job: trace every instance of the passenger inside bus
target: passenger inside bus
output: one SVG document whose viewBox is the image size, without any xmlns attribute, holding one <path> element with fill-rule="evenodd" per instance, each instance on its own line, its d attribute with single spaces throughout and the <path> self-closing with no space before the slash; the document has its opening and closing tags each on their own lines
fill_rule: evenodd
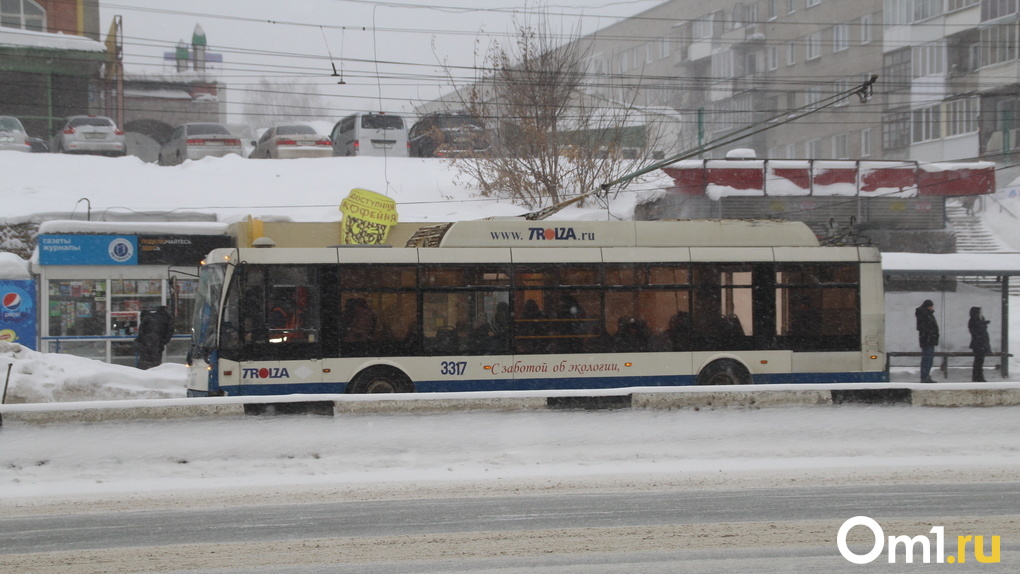
<svg viewBox="0 0 1020 574">
<path fill-rule="evenodd" d="M 645 321 L 639 317 L 633 316 L 623 316 L 618 319 L 617 329 L 612 338 L 611 344 L 613 352 L 638 351 L 646 351 L 650 340 L 650 331 Z"/>
<path fill-rule="evenodd" d="M 372 339 L 376 325 L 376 316 L 365 300 L 361 298 L 347 299 L 344 310 L 341 316 L 341 340 L 347 342 L 364 342 Z"/>
<path fill-rule="evenodd" d="M 344 355 L 351 356 L 368 356 L 372 354 L 370 346 L 373 340 L 377 324 L 376 314 L 363 298 L 351 298 L 346 301 L 345 306 L 340 318 L 340 332 L 341 348 Z"/>
<path fill-rule="evenodd" d="M 516 321 L 515 329 L 516 345 L 516 352 L 526 354 L 541 352 L 542 347 L 546 343 L 541 339 L 547 334 L 544 314 L 535 299 L 527 299 Z"/>
<path fill-rule="evenodd" d="M 670 317 L 667 329 L 657 335 L 652 343 L 652 350 L 657 351 L 687 351 L 692 350 L 691 320 L 690 313 L 683 311 L 679 311 Z"/>
<path fill-rule="evenodd" d="M 305 338 L 300 330 L 300 315 L 298 306 L 294 300 L 294 291 L 276 291 L 273 295 L 266 321 L 269 331 L 269 342 L 274 343 L 294 342 Z"/>
</svg>

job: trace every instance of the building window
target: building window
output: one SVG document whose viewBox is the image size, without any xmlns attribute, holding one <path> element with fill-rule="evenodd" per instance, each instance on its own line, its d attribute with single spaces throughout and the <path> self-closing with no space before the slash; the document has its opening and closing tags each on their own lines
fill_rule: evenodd
<svg viewBox="0 0 1020 574">
<path fill-rule="evenodd" d="M 820 139 L 812 139 L 805 142 L 806 155 L 808 159 L 817 159 L 820 155 Z"/>
<path fill-rule="evenodd" d="M 883 114 L 882 119 L 882 140 L 883 150 L 892 150 L 905 148 L 909 146 L 911 134 L 910 112 L 901 111 Z"/>
<path fill-rule="evenodd" d="M 714 36 L 714 18 L 715 14 L 713 13 L 697 19 L 692 22 L 692 37 L 694 41 L 698 41 L 710 39 Z"/>
<path fill-rule="evenodd" d="M 806 7 L 811 7 L 819 5 L 821 2 L 821 0 L 807 0 L 806 5 Z"/>
<path fill-rule="evenodd" d="M 872 30 L 873 24 L 873 16 L 867 15 L 862 17 L 861 18 L 859 23 L 860 29 L 860 42 L 862 45 L 871 43 L 873 39 L 873 34 Z"/>
<path fill-rule="evenodd" d="M 776 20 L 778 13 L 778 0 L 768 0 L 768 20 Z"/>
<path fill-rule="evenodd" d="M 911 85 L 911 49 L 906 48 L 884 55 L 883 78 L 883 85 L 891 92 L 903 91 L 909 89 Z"/>
<path fill-rule="evenodd" d="M 982 0 L 981 5 L 981 20 L 982 22 L 1014 14 L 1018 11 L 1018 0 Z"/>
<path fill-rule="evenodd" d="M 711 77 L 715 79 L 726 79 L 734 77 L 733 54 L 732 49 L 714 54 L 711 58 Z"/>
<path fill-rule="evenodd" d="M 940 75 L 944 74 L 945 70 L 944 60 L 945 46 L 941 41 L 932 43 L 912 48 L 912 59 L 913 77 L 916 78 L 925 76 Z"/>
<path fill-rule="evenodd" d="M 795 12 L 796 10 L 796 0 L 787 0 L 788 8 L 788 13 L 791 14 Z"/>
<path fill-rule="evenodd" d="M 872 141 L 871 143 L 872 135 L 872 128 L 866 128 L 861 131 L 861 136 L 860 157 L 870 157 L 872 152 Z"/>
<path fill-rule="evenodd" d="M 834 81 L 833 84 L 833 94 L 836 95 L 848 92 L 853 87 L 852 80 L 848 78 Z M 840 107 L 847 106 L 850 101 L 850 95 L 845 95 L 837 100 L 834 104 L 835 107 Z"/>
<path fill-rule="evenodd" d="M 848 146 L 849 134 L 844 133 L 842 134 L 837 134 L 832 137 L 832 157 L 835 159 L 847 159 L 849 156 Z"/>
<path fill-rule="evenodd" d="M 893 27 L 907 25 L 929 19 L 943 14 L 943 0 L 886 0 L 884 4 L 884 22 L 886 27 Z M 1017 0 L 1005 0 L 1013 3 Z"/>
<path fill-rule="evenodd" d="M 918 143 L 935 140 L 941 138 L 940 121 L 940 105 L 936 105 L 925 107 L 912 111 L 912 120 L 913 128 L 912 143 Z"/>
<path fill-rule="evenodd" d="M 40 5 L 33 0 L 1 0 L 0 5 L 0 26 L 40 32 L 47 32 L 46 21 L 46 12 Z"/>
<path fill-rule="evenodd" d="M 836 53 L 847 50 L 849 46 L 849 24 L 838 24 L 833 27 L 833 52 Z"/>
<path fill-rule="evenodd" d="M 778 52 L 779 50 L 777 46 L 769 46 L 766 51 L 767 68 L 771 71 L 778 69 L 778 59 L 779 57 Z"/>
<path fill-rule="evenodd" d="M 979 4 L 982 0 L 947 0 L 947 12 L 949 12 L 972 6 Z"/>
<path fill-rule="evenodd" d="M 822 88 L 818 87 L 811 87 L 806 92 L 806 106 L 808 106 L 808 109 L 816 109 L 822 99 Z"/>
<path fill-rule="evenodd" d="M 790 143 L 785 145 L 785 158 L 792 159 L 796 158 L 796 143 Z"/>
<path fill-rule="evenodd" d="M 943 0 L 914 0 L 914 11 L 913 22 L 917 22 L 941 15 L 943 12 Z M 1007 0 L 1014 2 L 1017 0 Z"/>
<path fill-rule="evenodd" d="M 979 99 L 975 97 L 950 101 L 947 104 L 947 136 L 952 136 L 977 132 L 978 130 Z"/>
<path fill-rule="evenodd" d="M 821 54 L 821 32 L 816 32 L 808 35 L 806 38 L 807 47 L 806 60 L 812 60 L 820 58 Z"/>
<path fill-rule="evenodd" d="M 786 45 L 786 56 L 787 54 L 786 62 L 787 66 L 791 66 L 795 65 L 797 60 L 796 57 L 797 53 L 795 41 L 789 41 Z"/>
<path fill-rule="evenodd" d="M 998 25 L 985 28 L 980 31 L 981 36 L 979 45 L 982 47 L 981 66 L 988 66 L 1016 59 L 1017 55 L 1016 45 L 1017 39 L 1017 25 L 1014 21 L 1007 24 Z"/>
</svg>

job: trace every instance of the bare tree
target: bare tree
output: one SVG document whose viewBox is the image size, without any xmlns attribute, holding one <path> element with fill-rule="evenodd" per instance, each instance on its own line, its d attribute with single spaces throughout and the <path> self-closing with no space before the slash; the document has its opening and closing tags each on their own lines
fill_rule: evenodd
<svg viewBox="0 0 1020 574">
<path fill-rule="evenodd" d="M 632 103 L 609 99 L 601 94 L 613 92 L 609 75 L 589 73 L 591 40 L 582 40 L 575 30 L 563 45 L 556 45 L 548 25 L 536 26 L 517 20 L 515 41 L 510 48 L 493 43 L 484 56 L 483 73 L 470 87 L 457 92 L 462 107 L 485 122 L 494 135 L 490 153 L 481 156 L 453 158 L 455 167 L 479 186 L 486 195 L 510 198 L 531 208 L 558 203 L 594 189 L 641 164 L 650 148 L 648 126 L 634 122 L 639 115 Z M 633 96 L 637 87 L 623 90 Z"/>
</svg>

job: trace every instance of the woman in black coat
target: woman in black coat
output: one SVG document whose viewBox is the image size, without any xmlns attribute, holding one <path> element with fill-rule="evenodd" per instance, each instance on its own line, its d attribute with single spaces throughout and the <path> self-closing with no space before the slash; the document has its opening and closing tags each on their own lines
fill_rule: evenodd
<svg viewBox="0 0 1020 574">
<path fill-rule="evenodd" d="M 972 371 L 972 382 L 986 382 L 983 375 L 983 365 L 986 354 L 991 353 L 991 349 L 987 326 L 990 322 L 982 317 L 980 307 L 971 307 L 968 327 L 971 337 L 970 347 L 974 355 L 974 361 Z"/>
</svg>

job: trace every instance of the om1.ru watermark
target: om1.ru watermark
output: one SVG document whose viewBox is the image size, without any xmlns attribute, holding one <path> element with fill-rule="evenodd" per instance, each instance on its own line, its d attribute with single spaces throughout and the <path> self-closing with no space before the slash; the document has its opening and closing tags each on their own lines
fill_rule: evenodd
<svg viewBox="0 0 1020 574">
<path fill-rule="evenodd" d="M 932 549 L 935 550 L 935 563 L 962 564 L 966 562 L 969 548 L 974 559 L 980 563 L 1000 563 L 1000 536 L 991 536 L 991 551 L 985 552 L 985 537 L 980 535 L 956 536 L 956 554 L 946 555 L 944 526 L 933 526 L 929 532 L 935 535 L 934 545 L 928 536 L 920 535 L 913 537 L 905 536 L 890 536 L 886 539 L 885 534 L 878 522 L 868 516 L 856 516 L 844 522 L 837 534 L 837 548 L 845 559 L 856 564 L 868 564 L 879 558 L 888 543 L 888 563 L 897 562 L 898 549 L 902 547 L 906 563 L 912 563 L 915 547 L 920 546 L 923 563 L 932 563 Z M 874 544 L 871 550 L 864 554 L 857 554 L 847 546 L 847 537 L 850 531 L 856 526 L 862 526 L 871 530 L 874 537 Z"/>
</svg>

